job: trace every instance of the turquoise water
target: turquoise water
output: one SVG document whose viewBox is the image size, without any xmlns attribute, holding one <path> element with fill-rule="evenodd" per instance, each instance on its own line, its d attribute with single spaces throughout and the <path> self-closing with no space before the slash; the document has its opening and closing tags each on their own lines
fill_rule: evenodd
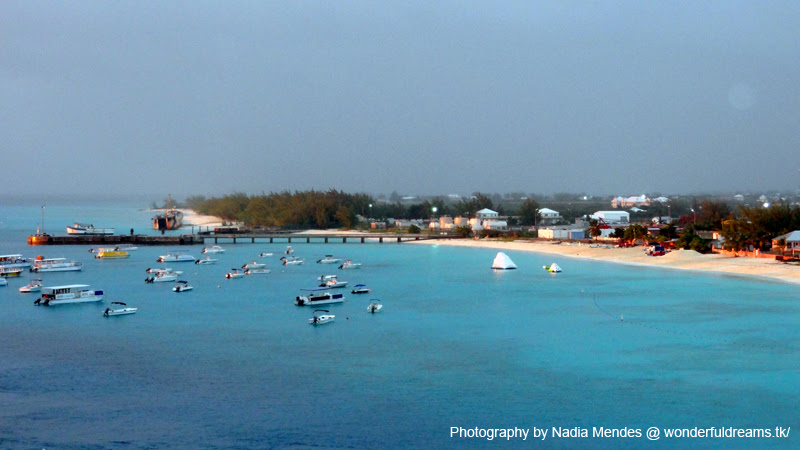
<svg viewBox="0 0 800 450">
<path fill-rule="evenodd" d="M 104 303 L 35 307 L 34 296 L 17 293 L 27 276 L 0 289 L 0 448 L 272 447 L 422 448 L 542 445 L 550 447 L 636 448 L 644 446 L 797 448 L 798 438 L 660 438 L 592 438 L 593 427 L 646 429 L 650 428 L 796 428 L 798 415 L 800 309 L 795 286 L 746 279 L 601 263 L 529 253 L 508 252 L 520 270 L 494 273 L 489 267 L 497 251 L 408 244 L 291 244 L 307 264 L 286 268 L 277 262 L 286 244 L 222 244 L 227 250 L 216 265 L 173 264 L 196 289 L 186 293 L 172 293 L 170 284 L 144 284 L 145 272 L 167 248 L 142 247 L 125 260 L 95 260 L 85 246 L 27 247 L 24 239 L 40 223 L 40 206 L 0 206 L 0 252 L 83 260 L 84 272 L 42 274 L 45 284 L 84 283 L 107 292 Z M 47 205 L 44 229 L 59 235 L 73 221 L 145 232 L 152 214 L 133 205 Z M 348 303 L 323 307 L 337 316 L 334 323 L 314 328 L 306 323 L 314 309 L 293 306 L 293 297 L 324 273 L 338 273 L 342 280 L 371 286 L 373 294 L 347 295 Z M 546 441 L 529 442 L 450 437 L 450 428 L 526 428 L 548 428 Z M 276 252 L 268 261 L 273 273 L 228 281 L 223 274 L 256 258 L 263 250 Z M 344 271 L 313 263 L 327 253 L 364 263 L 360 270 Z M 140 308 L 134 316 L 104 318 L 101 314 L 112 300 Z M 553 438 L 551 427 L 588 429 L 589 438 Z M 381 298 L 385 309 L 374 316 L 365 311 L 371 298 Z M 556 260 L 565 272 L 552 276 L 540 267 Z M 199 258 L 201 246 L 186 248 Z"/>
</svg>

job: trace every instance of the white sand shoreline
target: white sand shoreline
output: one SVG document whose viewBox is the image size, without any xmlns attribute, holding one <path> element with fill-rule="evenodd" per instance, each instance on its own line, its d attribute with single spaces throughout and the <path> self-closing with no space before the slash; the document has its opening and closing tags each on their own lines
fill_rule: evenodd
<svg viewBox="0 0 800 450">
<path fill-rule="evenodd" d="M 526 240 L 510 241 L 493 240 L 489 239 L 465 240 L 432 240 L 407 242 L 420 245 L 430 245 L 434 244 L 461 247 L 533 252 L 557 256 L 638 266 L 646 266 L 717 274 L 758 279 L 764 281 L 777 281 L 796 284 L 800 284 L 800 266 L 782 263 L 768 258 L 737 257 L 717 254 L 704 255 L 690 250 L 675 250 L 663 256 L 647 256 L 643 247 L 621 248 L 606 248 L 601 245 L 592 248 L 589 244 L 555 245 L 548 242 L 539 242 Z"/>
</svg>

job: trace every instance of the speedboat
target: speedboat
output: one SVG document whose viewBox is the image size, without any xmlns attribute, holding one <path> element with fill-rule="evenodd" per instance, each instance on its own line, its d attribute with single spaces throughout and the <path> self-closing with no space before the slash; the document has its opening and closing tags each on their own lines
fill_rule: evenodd
<svg viewBox="0 0 800 450">
<path fill-rule="evenodd" d="M 225 277 L 228 279 L 232 279 L 245 277 L 243 272 L 239 272 L 239 269 L 233 267 L 232 272 L 226 274 Z"/>
<path fill-rule="evenodd" d="M 367 310 L 369 313 L 373 313 L 373 314 L 381 311 L 383 306 L 380 300 L 378 299 L 372 299 L 371 303 L 368 305 Z"/>
<path fill-rule="evenodd" d="M 543 269 L 548 271 L 552 273 L 555 273 L 562 272 L 562 269 L 555 262 L 548 266 L 543 266 Z"/>
<path fill-rule="evenodd" d="M 333 288 L 343 288 L 347 286 L 348 282 L 346 281 L 339 281 L 338 279 L 334 278 L 322 282 L 319 286 L 320 287 Z"/>
<path fill-rule="evenodd" d="M 202 250 L 203 255 L 204 254 L 213 253 L 223 253 L 226 251 L 221 246 L 217 245 L 213 245 L 212 247 L 207 247 Z"/>
<path fill-rule="evenodd" d="M 322 264 L 333 264 L 341 262 L 343 260 L 340 258 L 334 258 L 333 255 L 325 255 L 325 257 L 317 261 L 317 263 Z"/>
<path fill-rule="evenodd" d="M 164 282 L 173 282 L 177 280 L 178 276 L 181 272 L 174 271 L 170 268 L 163 269 L 158 269 L 154 271 L 154 275 L 145 279 L 145 282 L 149 283 Z"/>
<path fill-rule="evenodd" d="M 173 292 L 183 292 L 188 291 L 193 289 L 193 288 L 188 282 L 183 280 L 179 280 L 175 286 L 172 288 Z"/>
<path fill-rule="evenodd" d="M 214 264 L 219 260 L 217 259 L 211 258 L 207 256 L 203 258 L 195 261 L 195 264 L 204 265 L 210 264 Z"/>
<path fill-rule="evenodd" d="M 318 277 L 317 278 L 318 281 L 327 281 L 333 279 L 337 279 L 338 277 L 337 275 L 333 274 L 331 275 L 322 275 Z"/>
<path fill-rule="evenodd" d="M 259 254 L 259 257 L 269 257 L 273 256 L 273 253 L 271 252 L 263 252 Z"/>
<path fill-rule="evenodd" d="M 113 235 L 116 229 L 112 228 L 96 228 L 91 224 L 84 224 L 75 222 L 73 225 L 66 227 L 68 234 L 81 235 Z"/>
<path fill-rule="evenodd" d="M 129 253 L 126 251 L 120 250 L 116 248 L 99 248 L 96 253 L 95 258 L 101 259 L 112 258 L 125 258 L 129 257 Z"/>
<path fill-rule="evenodd" d="M 336 315 L 328 314 L 323 314 L 319 315 L 316 313 L 321 312 L 328 313 L 331 311 L 325 310 L 315 310 L 311 319 L 307 322 L 312 325 L 320 325 L 334 321 Z"/>
<path fill-rule="evenodd" d="M 287 249 L 283 252 L 288 255 L 293 253 L 293 250 L 291 246 L 287 246 Z"/>
<path fill-rule="evenodd" d="M 111 302 L 112 305 L 120 305 L 124 307 L 122 308 L 113 309 L 107 307 L 103 314 L 105 316 L 127 315 L 136 313 L 139 309 L 135 307 L 127 307 L 126 303 L 120 302 Z"/>
<path fill-rule="evenodd" d="M 370 292 L 372 291 L 363 284 L 358 284 L 356 285 L 355 285 L 353 290 L 351 290 L 351 293 L 356 294 L 372 293 Z"/>
<path fill-rule="evenodd" d="M 174 270 L 171 268 L 166 267 L 164 268 L 150 268 L 146 269 L 146 273 L 157 273 L 163 271 L 173 273 L 178 275 L 183 274 L 183 271 L 178 271 Z"/>
<path fill-rule="evenodd" d="M 35 279 L 30 281 L 27 285 L 19 288 L 19 293 L 30 293 L 37 292 L 41 291 L 42 283 L 41 279 Z"/>
<path fill-rule="evenodd" d="M 253 263 L 248 263 L 242 266 L 242 269 L 249 270 L 259 269 L 263 269 L 267 267 L 267 264 L 261 263 L 259 263 L 255 261 L 251 262 Z"/>
<path fill-rule="evenodd" d="M 177 250 L 172 250 L 174 251 L 169 251 L 166 255 L 162 255 L 156 260 L 161 263 L 168 262 L 192 262 L 196 261 L 196 258 L 186 252 Z"/>
<path fill-rule="evenodd" d="M 37 256 L 33 264 L 33 268 L 29 269 L 33 272 L 45 272 L 68 271 L 82 271 L 82 262 L 73 261 L 67 261 L 66 258 L 45 258 L 41 256 Z"/>
<path fill-rule="evenodd" d="M 308 294 L 297 296 L 294 303 L 298 306 L 310 306 L 324 304 L 343 303 L 345 299 L 343 294 L 333 294 L 329 292 L 322 292 L 322 290 L 326 290 L 328 288 L 320 288 L 316 289 L 300 289 L 309 293 Z"/>
<path fill-rule="evenodd" d="M 46 287 L 42 287 L 42 296 L 33 303 L 36 305 L 42 304 L 47 306 L 51 305 L 71 303 L 98 302 L 103 300 L 104 291 L 89 289 L 89 285 L 75 284 L 77 285 L 69 285 Z"/>
<path fill-rule="evenodd" d="M 1 277 L 0 278 L 0 286 L 7 286 L 8 283 L 6 279 Z"/>
<path fill-rule="evenodd" d="M 258 268 L 254 269 L 248 269 L 243 272 L 248 275 L 257 274 L 267 274 L 271 272 L 271 270 L 267 268 Z"/>
<path fill-rule="evenodd" d="M 128 252 L 138 250 L 138 247 L 131 244 L 120 244 L 115 248 L 119 251 L 124 251 Z"/>
<path fill-rule="evenodd" d="M 287 257 L 283 257 L 281 258 L 283 266 L 284 265 L 302 265 L 304 264 L 304 260 L 296 257 L 286 258 Z"/>
<path fill-rule="evenodd" d="M 345 260 L 343 264 L 342 264 L 337 268 L 342 269 L 356 269 L 360 268 L 361 264 L 362 263 L 354 263 L 350 260 L 349 259 Z"/>
</svg>

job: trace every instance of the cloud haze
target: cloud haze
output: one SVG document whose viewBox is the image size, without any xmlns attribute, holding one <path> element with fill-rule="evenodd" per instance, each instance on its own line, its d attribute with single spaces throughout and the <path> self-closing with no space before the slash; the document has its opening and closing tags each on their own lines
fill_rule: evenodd
<svg viewBox="0 0 800 450">
<path fill-rule="evenodd" d="M 25 182 L 11 187 L 11 193 L 85 192 L 210 194 L 315 189 L 417 194 L 489 192 L 584 192 L 617 194 L 797 188 L 800 184 L 800 4 L 793 2 L 662 2 L 292 1 L 148 1 L 76 2 L 0 1 L 0 134 L 5 178 Z"/>
</svg>

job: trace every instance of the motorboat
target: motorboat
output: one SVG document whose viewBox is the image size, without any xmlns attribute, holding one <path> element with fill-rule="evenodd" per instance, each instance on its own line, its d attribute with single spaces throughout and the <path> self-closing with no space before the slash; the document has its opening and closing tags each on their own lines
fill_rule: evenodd
<svg viewBox="0 0 800 450">
<path fill-rule="evenodd" d="M 153 272 L 153 276 L 146 278 L 145 281 L 147 283 L 170 282 L 176 281 L 178 277 L 182 272 L 175 271 L 170 268 L 166 268 L 164 269 L 158 269 Z"/>
<path fill-rule="evenodd" d="M 378 299 L 372 299 L 370 303 L 367 308 L 368 313 L 373 313 L 373 314 L 381 311 L 383 306 L 380 300 Z"/>
<path fill-rule="evenodd" d="M 246 270 L 263 269 L 267 267 L 267 264 L 263 263 L 259 263 L 255 261 L 253 261 L 242 266 L 242 269 Z"/>
<path fill-rule="evenodd" d="M 195 264 L 204 265 L 210 264 L 214 264 L 219 261 L 218 260 L 210 257 L 211 256 L 207 256 L 203 258 L 195 261 Z"/>
<path fill-rule="evenodd" d="M 248 269 L 243 272 L 248 275 L 257 274 L 267 274 L 271 272 L 271 270 L 267 268 L 258 268 L 254 269 Z"/>
<path fill-rule="evenodd" d="M 93 302 L 99 302 L 103 300 L 104 292 L 101 290 L 90 289 L 90 285 L 77 284 L 73 285 L 69 285 L 46 287 L 41 288 L 42 296 L 34 302 L 35 306 L 41 304 L 46 306 L 59 304 Z"/>
<path fill-rule="evenodd" d="M 344 303 L 345 297 L 341 294 L 333 294 L 329 292 L 322 292 L 327 290 L 327 288 L 319 288 L 315 289 L 301 289 L 301 290 L 309 293 L 297 296 L 294 303 L 298 306 L 309 306 L 325 304 L 340 303 Z"/>
<path fill-rule="evenodd" d="M 336 278 L 332 278 L 322 282 L 319 286 L 320 287 L 333 288 L 343 288 L 347 286 L 348 282 L 346 281 L 340 281 Z"/>
<path fill-rule="evenodd" d="M 37 273 L 42 272 L 71 271 L 82 271 L 82 263 L 73 260 L 68 262 L 65 258 L 45 258 L 41 256 L 37 256 L 30 270 Z"/>
<path fill-rule="evenodd" d="M 8 282 L 7 281 L 5 278 L 0 277 L 0 287 L 5 286 L 7 286 Z"/>
<path fill-rule="evenodd" d="M 128 252 L 137 250 L 139 249 L 138 247 L 131 244 L 120 244 L 115 248 L 119 251 L 124 251 Z"/>
<path fill-rule="evenodd" d="M 304 264 L 304 260 L 297 257 L 291 257 L 289 258 L 283 257 L 281 258 L 282 262 L 282 265 L 302 265 Z"/>
<path fill-rule="evenodd" d="M 264 257 L 271 257 L 273 256 L 273 252 L 263 252 L 259 254 L 259 257 L 263 258 Z"/>
<path fill-rule="evenodd" d="M 173 273 L 178 275 L 183 274 L 183 271 L 178 271 L 168 267 L 163 267 L 165 268 L 149 268 L 144 271 L 147 273 L 153 273 L 153 274 L 164 271 L 164 272 L 168 272 Z"/>
<path fill-rule="evenodd" d="M 127 315 L 136 313 L 139 309 L 135 307 L 127 307 L 126 303 L 120 302 L 111 302 L 111 305 L 120 305 L 124 308 L 115 308 L 117 309 L 107 308 L 102 315 L 106 316 Z"/>
<path fill-rule="evenodd" d="M 287 249 L 283 252 L 288 255 L 293 253 L 293 250 L 291 246 L 287 246 Z"/>
<path fill-rule="evenodd" d="M 325 257 L 317 261 L 317 263 L 322 264 L 333 264 L 342 262 L 342 258 L 334 258 L 333 255 L 325 255 Z"/>
<path fill-rule="evenodd" d="M 361 267 L 361 263 L 353 263 L 350 259 L 346 259 L 343 264 L 342 264 L 337 268 L 342 269 L 357 269 Z"/>
<path fill-rule="evenodd" d="M 24 269 L 20 267 L 6 267 L 0 266 L 0 277 L 6 278 L 11 277 L 18 277 L 23 273 Z"/>
<path fill-rule="evenodd" d="M 239 272 L 239 269 L 233 267 L 232 272 L 226 274 L 225 277 L 228 279 L 242 278 L 245 274 L 243 272 Z"/>
<path fill-rule="evenodd" d="M 172 288 L 173 292 L 183 292 L 188 291 L 193 289 L 193 288 L 188 282 L 183 280 L 179 280 L 176 285 Z"/>
<path fill-rule="evenodd" d="M 214 245 L 211 247 L 207 247 L 202 250 L 203 255 L 204 254 L 215 253 L 224 253 L 225 249 L 218 245 Z"/>
<path fill-rule="evenodd" d="M 165 210 L 163 214 L 158 214 L 153 217 L 153 228 L 156 230 L 168 230 L 177 229 L 182 226 L 183 214 L 182 212 L 174 208 L 169 210 Z"/>
<path fill-rule="evenodd" d="M 358 284 L 353 287 L 355 288 L 351 290 L 351 293 L 356 294 L 360 294 L 371 293 L 371 291 L 366 285 L 362 284 Z"/>
<path fill-rule="evenodd" d="M 328 314 L 317 314 L 321 312 L 327 313 L 331 312 L 327 310 L 315 310 L 312 318 L 308 320 L 308 323 L 312 325 L 320 325 L 334 321 L 336 315 Z"/>
<path fill-rule="evenodd" d="M 126 258 L 130 256 L 127 251 L 120 250 L 116 247 L 114 248 L 99 248 L 95 254 L 95 258 L 101 259 L 116 258 Z"/>
<path fill-rule="evenodd" d="M 516 264 L 506 254 L 502 252 L 498 252 L 496 256 L 493 261 L 491 268 L 495 270 L 510 270 L 517 269 Z"/>
<path fill-rule="evenodd" d="M 31 267 L 32 263 L 30 258 L 25 258 L 20 254 L 15 254 L 11 255 L 0 255 L 0 267 L 7 267 L 12 268 L 16 267 L 25 269 Z"/>
<path fill-rule="evenodd" d="M 547 270 L 548 272 L 555 273 L 562 272 L 562 269 L 555 262 L 548 266 L 543 266 L 543 269 Z"/>
<path fill-rule="evenodd" d="M 186 252 L 178 250 L 172 250 L 165 255 L 161 255 L 156 261 L 162 263 L 169 262 L 192 262 L 196 261 L 196 258 L 190 254 Z"/>
<path fill-rule="evenodd" d="M 327 281 L 333 279 L 337 279 L 338 277 L 337 275 L 333 274 L 329 275 L 322 275 L 318 277 L 317 278 L 318 281 Z"/>
<path fill-rule="evenodd" d="M 42 279 L 33 279 L 25 286 L 20 287 L 19 290 L 20 293 L 32 293 L 41 291 L 42 283 Z"/>
<path fill-rule="evenodd" d="M 73 235 L 112 235 L 116 232 L 114 228 L 96 228 L 91 224 L 76 223 L 72 225 L 66 227 L 67 233 Z"/>
</svg>

